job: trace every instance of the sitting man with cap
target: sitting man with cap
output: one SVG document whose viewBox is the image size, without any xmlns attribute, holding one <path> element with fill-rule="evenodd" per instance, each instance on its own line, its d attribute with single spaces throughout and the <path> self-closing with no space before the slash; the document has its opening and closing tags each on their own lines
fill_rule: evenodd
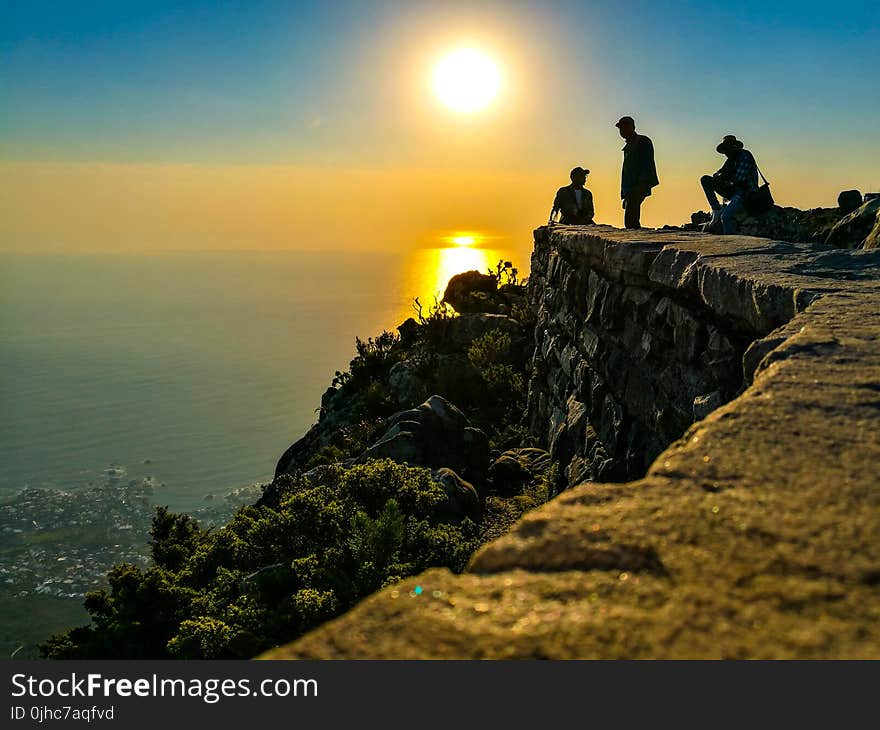
<svg viewBox="0 0 880 730">
<path fill-rule="evenodd" d="M 737 140 L 734 135 L 726 135 L 716 149 L 718 153 L 726 155 L 727 159 L 721 168 L 713 176 L 706 175 L 701 178 L 701 184 L 712 211 L 711 218 L 703 228 L 703 232 L 719 231 L 726 235 L 734 232 L 734 217 L 743 207 L 748 197 L 758 189 L 758 168 L 752 153 L 745 149 L 742 141 Z M 726 205 L 721 204 L 718 195 L 728 201 Z"/>
<path fill-rule="evenodd" d="M 556 193 L 550 218 L 550 223 L 554 222 L 555 215 L 559 214 L 559 222 L 563 224 L 594 224 L 594 207 L 592 193 L 584 187 L 589 170 L 581 167 L 576 167 L 570 171 L 571 184 L 560 188 Z"/>
</svg>

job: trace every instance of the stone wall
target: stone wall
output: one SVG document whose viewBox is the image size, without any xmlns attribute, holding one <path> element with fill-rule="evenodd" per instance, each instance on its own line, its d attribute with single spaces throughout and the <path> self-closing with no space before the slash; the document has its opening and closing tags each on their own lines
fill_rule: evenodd
<svg viewBox="0 0 880 730">
<path fill-rule="evenodd" d="M 531 432 L 561 466 L 570 486 L 586 480 L 623 481 L 641 477 L 659 453 L 695 421 L 739 393 L 743 383 L 743 357 L 749 345 L 789 319 L 811 299 L 774 286 L 755 286 L 693 269 L 695 258 L 669 245 L 670 238 L 654 241 L 642 234 L 617 234 L 610 240 L 604 227 L 581 229 L 543 227 L 535 231 L 535 246 L 531 262 L 530 299 L 538 314 L 527 418 Z M 737 312 L 729 302 L 744 299 L 752 306 Z"/>
<path fill-rule="evenodd" d="M 481 548 L 461 576 L 436 568 L 379 591 L 348 613 L 267 656 L 277 658 L 880 658 L 880 251 L 819 251 L 808 245 L 674 232 L 561 227 L 537 234 L 533 294 L 542 304 L 540 367 L 533 384 L 532 426 L 547 439 L 565 439 L 590 470 L 645 470 L 637 451 L 626 448 L 635 431 L 651 450 L 684 429 L 634 482 L 585 481 L 523 517 L 508 534 Z M 716 386 L 729 401 L 688 427 L 694 398 Z M 710 331 L 727 340 L 721 371 L 709 352 Z M 602 461 L 587 447 L 588 417 L 607 456 Z M 645 433 L 660 412 L 673 412 L 662 436 Z M 652 388 L 653 399 L 627 397 L 629 379 L 635 390 Z M 599 397 L 584 383 L 600 380 L 605 392 Z M 568 402 L 572 395 L 584 408 L 573 407 L 570 425 Z M 645 337 L 660 350 L 639 349 Z M 605 404 L 618 426 L 607 427 Z M 542 411 L 557 424 L 541 423 Z"/>
</svg>

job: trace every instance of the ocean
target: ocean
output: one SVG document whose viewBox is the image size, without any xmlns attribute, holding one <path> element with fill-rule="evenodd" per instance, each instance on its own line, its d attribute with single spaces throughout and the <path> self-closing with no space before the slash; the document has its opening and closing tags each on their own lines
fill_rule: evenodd
<svg viewBox="0 0 880 730">
<path fill-rule="evenodd" d="M 36 644 L 51 633 L 88 620 L 81 606 L 84 592 L 103 586 L 106 568 L 121 560 L 146 565 L 149 518 L 157 504 L 188 512 L 207 522 L 223 522 L 237 505 L 254 501 L 261 483 L 271 479 L 277 459 L 314 421 L 321 396 L 337 370 L 345 370 L 354 354 L 354 340 L 389 331 L 411 314 L 415 295 L 429 305 L 454 273 L 475 268 L 484 271 L 504 258 L 527 270 L 529 249 L 448 246 L 395 253 L 335 252 L 241 252 L 135 255 L 0 254 L 0 656 L 36 656 Z"/>
</svg>

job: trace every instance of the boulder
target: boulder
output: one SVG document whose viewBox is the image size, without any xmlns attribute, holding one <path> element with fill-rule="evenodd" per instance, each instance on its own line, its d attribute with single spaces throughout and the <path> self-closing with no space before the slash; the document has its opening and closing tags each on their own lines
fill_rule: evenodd
<svg viewBox="0 0 880 730">
<path fill-rule="evenodd" d="M 856 190 L 845 190 L 840 193 L 837 200 L 838 206 L 843 214 L 848 214 L 859 208 L 862 204 L 863 200 L 861 191 Z"/>
<path fill-rule="evenodd" d="M 524 284 L 510 282 L 499 286 L 496 276 L 482 274 L 477 271 L 469 271 L 455 276 L 450 280 L 444 293 L 443 300 L 459 313 L 482 313 L 509 314 L 514 307 L 527 305 L 526 288 Z"/>
<path fill-rule="evenodd" d="M 449 467 L 469 481 L 481 482 L 485 479 L 488 467 L 489 451 L 488 438 L 484 432 L 471 426 L 467 417 L 456 407 L 441 396 L 434 395 L 416 408 L 396 413 L 386 421 L 386 429 L 381 438 L 368 448 L 358 460 L 389 458 L 397 462 L 434 468 Z"/>
<path fill-rule="evenodd" d="M 409 317 L 396 328 L 401 338 L 401 343 L 407 346 L 415 342 L 418 338 L 421 328 L 417 321 L 413 317 Z"/>
<path fill-rule="evenodd" d="M 535 448 L 522 448 L 504 451 L 492 464 L 489 469 L 489 478 L 495 491 L 503 495 L 512 495 L 521 493 L 525 487 L 541 478 L 551 465 L 550 455 L 546 450 Z"/>
<path fill-rule="evenodd" d="M 445 290 L 442 301 L 450 305 L 459 313 L 468 313 L 490 311 L 485 308 L 497 290 L 497 280 L 494 276 L 483 274 L 475 270 L 454 275 L 449 281 Z"/>
<path fill-rule="evenodd" d="M 411 359 L 396 363 L 391 369 L 388 378 L 388 387 L 393 398 L 398 405 L 405 406 L 420 402 L 426 395 L 426 383 L 420 375 L 416 364 Z"/>
<path fill-rule="evenodd" d="M 738 232 L 743 235 L 767 238 L 772 240 L 794 242 L 809 242 L 824 237 L 824 233 L 839 220 L 840 212 L 837 208 L 821 208 L 805 210 L 789 207 L 774 206 L 771 210 L 757 217 L 743 213 L 737 220 Z"/>
<path fill-rule="evenodd" d="M 481 511 L 481 503 L 475 487 L 470 483 L 462 478 L 453 470 L 447 467 L 442 467 L 432 471 L 432 479 L 443 487 L 446 494 L 447 500 L 438 510 L 438 516 L 449 518 L 457 521 L 466 517 L 479 518 Z"/>
<path fill-rule="evenodd" d="M 841 216 L 841 210 L 837 208 L 820 208 L 805 210 L 789 207 L 775 206 L 757 218 L 742 210 L 736 220 L 738 234 L 791 242 L 823 242 L 829 231 Z M 710 215 L 700 210 L 691 216 L 691 223 L 680 227 L 685 230 L 701 231 L 704 223 L 708 222 Z"/>
<path fill-rule="evenodd" d="M 880 206 L 880 199 L 874 199 L 868 201 L 836 223 L 827 236 L 826 243 L 839 248 L 859 248 L 873 232 L 877 223 Z"/>
</svg>

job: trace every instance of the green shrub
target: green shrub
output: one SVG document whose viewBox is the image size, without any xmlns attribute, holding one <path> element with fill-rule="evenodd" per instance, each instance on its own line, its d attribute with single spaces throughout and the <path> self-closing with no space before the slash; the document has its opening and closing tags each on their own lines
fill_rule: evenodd
<svg viewBox="0 0 880 730">
<path fill-rule="evenodd" d="M 301 619 L 300 628 L 303 632 L 321 624 L 338 613 L 337 601 L 333 591 L 321 591 L 311 588 L 306 588 L 296 592 L 293 597 L 293 604 Z"/>
<path fill-rule="evenodd" d="M 515 423 L 520 420 L 524 411 L 527 392 L 524 370 L 521 354 L 514 351 L 512 339 L 508 333 L 495 329 L 487 332 L 473 341 L 468 351 L 468 359 L 479 371 L 485 387 L 483 394 L 477 406 L 496 441 L 506 425 Z"/>
<path fill-rule="evenodd" d="M 398 335 L 384 330 L 381 335 L 365 340 L 356 337 L 356 357 L 351 360 L 348 372 L 337 371 L 332 382 L 332 386 L 345 389 L 348 393 L 356 394 L 379 384 L 387 377 L 392 366 L 406 357 Z"/>
<path fill-rule="evenodd" d="M 304 465 L 304 472 L 320 465 L 336 464 L 344 460 L 361 454 L 380 434 L 384 428 L 384 414 L 368 417 L 364 418 L 353 425 L 340 427 L 334 435 L 334 441 L 318 449 Z M 377 384 L 383 409 L 387 410 L 392 407 L 387 395 L 382 394 L 382 389 Z"/>
<path fill-rule="evenodd" d="M 182 622 L 177 633 L 168 643 L 168 652 L 172 657 L 185 659 L 212 659 L 225 658 L 233 632 L 230 626 L 221 621 L 208 617 L 201 617 L 194 620 L 188 619 Z"/>
<path fill-rule="evenodd" d="M 559 463 L 553 462 L 544 472 L 538 480 L 526 489 L 525 494 L 531 499 L 536 507 L 548 501 L 557 492 L 560 481 Z"/>
<path fill-rule="evenodd" d="M 356 383 L 361 384 L 372 382 L 385 376 L 392 365 L 400 360 L 399 348 L 395 347 L 401 342 L 399 336 L 386 330 L 380 335 L 375 338 L 369 338 L 365 341 L 356 337 L 356 348 L 357 356 L 350 362 L 350 371 L 352 380 Z"/>
<path fill-rule="evenodd" d="M 499 260 L 494 270 L 490 268 L 488 274 L 497 280 L 498 286 L 507 285 L 511 285 L 516 286 L 520 284 L 518 277 L 518 269 L 514 267 L 511 261 Z"/>
<path fill-rule="evenodd" d="M 468 358 L 474 366 L 481 370 L 494 365 L 507 363 L 511 356 L 511 349 L 512 341 L 509 334 L 498 329 L 491 329 L 473 341 L 468 351 Z"/>
<path fill-rule="evenodd" d="M 420 300 L 417 296 L 413 301 L 413 308 L 418 322 L 422 329 L 421 338 L 424 345 L 437 352 L 446 352 L 450 347 L 450 339 L 449 335 L 452 321 L 456 316 L 453 309 L 444 302 L 435 299 L 426 313 Z"/>
<path fill-rule="evenodd" d="M 523 328 L 529 331 L 533 330 L 537 321 L 536 314 L 534 308 L 527 303 L 515 303 L 511 309 L 510 316 L 521 324 Z"/>
<path fill-rule="evenodd" d="M 470 519 L 457 524 L 440 521 L 438 509 L 446 495 L 427 470 L 382 460 L 346 468 L 329 466 L 317 482 L 289 476 L 280 481 L 281 496 L 276 506 L 247 506 L 240 509 L 226 526 L 217 530 L 203 530 L 193 519 L 159 508 L 151 531 L 153 563 L 147 571 L 124 563 L 110 571 L 108 589 L 90 594 L 85 603 L 93 623 L 50 638 L 43 647 L 44 655 L 55 658 L 245 658 L 287 641 L 344 610 L 373 590 L 435 565 L 460 571 L 478 544 L 479 529 Z"/>
<path fill-rule="evenodd" d="M 92 623 L 49 638 L 41 650 L 51 658 L 247 658 L 292 639 L 347 609 L 370 592 L 436 565 L 460 572 L 480 543 L 501 534 L 520 513 L 548 499 L 555 478 L 552 474 L 525 494 L 508 499 L 490 498 L 481 520 L 442 521 L 445 491 L 431 479 L 429 470 L 382 460 L 345 468 L 338 463 L 363 452 L 383 428 L 383 419 L 399 406 L 389 397 L 387 383 L 391 367 L 405 359 L 416 365 L 428 391 L 445 395 L 463 407 L 474 424 L 486 430 L 494 447 L 509 448 L 526 442 L 521 420 L 526 398 L 525 374 L 530 348 L 497 329 L 471 342 L 465 364 L 461 349 L 449 336 L 455 313 L 437 299 L 426 313 L 418 299 L 414 301 L 418 323 L 404 343 L 393 332 L 356 342 L 357 354 L 346 373 L 337 372 L 333 383 L 345 396 L 330 399 L 329 409 L 342 405 L 337 431 L 297 467 L 323 466 L 318 477 L 283 474 L 273 481 L 257 504 L 241 508 L 223 528 L 205 530 L 192 517 L 158 508 L 153 520 L 150 545 L 152 562 L 148 569 L 120 563 L 109 572 L 107 588 L 89 594 L 84 602 Z M 501 262 L 492 275 L 506 286 L 518 286 L 518 273 L 509 262 Z M 524 325 L 531 314 L 526 306 L 512 312 Z"/>
</svg>

